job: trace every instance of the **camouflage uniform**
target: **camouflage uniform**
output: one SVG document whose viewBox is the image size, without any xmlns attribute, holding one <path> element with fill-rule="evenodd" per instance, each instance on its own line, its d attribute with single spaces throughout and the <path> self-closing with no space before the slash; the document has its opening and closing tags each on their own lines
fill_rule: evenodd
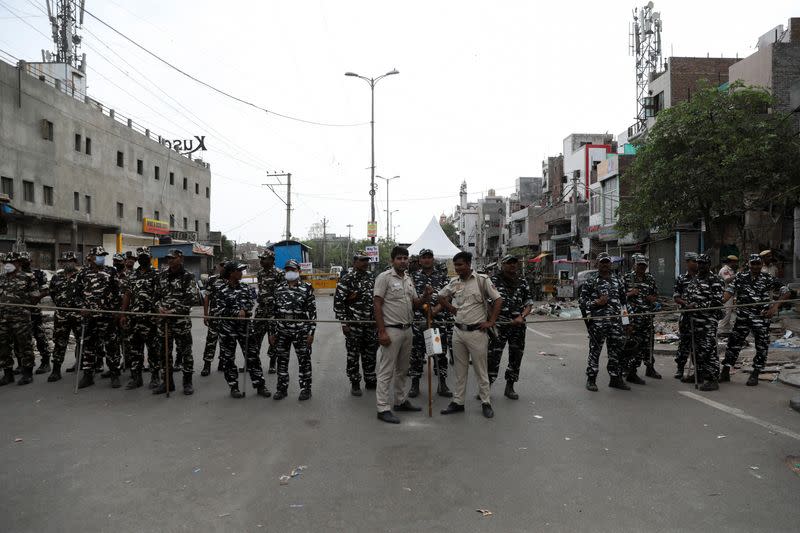
<svg viewBox="0 0 800 533">
<path fill-rule="evenodd" d="M 31 313 L 31 324 L 32 334 L 35 341 L 37 350 L 41 358 L 43 367 L 50 361 L 51 354 L 47 337 L 44 327 L 42 310 L 39 307 L 30 309 Z M 22 271 L 33 275 L 41 294 L 43 294 L 47 291 L 48 285 L 46 274 L 41 269 L 31 269 L 29 263 L 27 267 L 23 267 Z"/>
<path fill-rule="evenodd" d="M 20 365 L 27 378 L 32 371 L 34 360 L 31 327 L 31 313 L 30 308 L 1 306 L 0 311 L 0 368 L 4 369 L 5 377 L 2 384 L 13 382 L 13 364 L 12 349 L 14 354 L 20 361 Z M 36 302 L 40 295 L 38 283 L 32 274 L 23 272 L 19 268 L 13 273 L 0 277 L 0 303 L 21 304 L 32 304 Z M 13 253 L 9 256 L 14 257 Z"/>
<path fill-rule="evenodd" d="M 730 367 L 735 364 L 748 334 L 752 331 L 756 352 L 752 367 L 760 372 L 764 367 L 768 357 L 770 319 L 760 315 L 770 307 L 767 303 L 772 299 L 772 292 L 778 291 L 781 296 L 788 293 L 789 289 L 773 276 L 762 270 L 755 279 L 749 271 L 737 274 L 726 290 L 736 299 L 735 304 L 749 304 L 765 302 L 763 306 L 757 306 L 737 307 L 736 312 L 736 318 L 733 330 L 728 342 L 723 365 Z"/>
<path fill-rule="evenodd" d="M 80 348 L 81 317 L 79 311 L 68 311 L 56 310 L 54 314 L 54 322 L 53 337 L 54 341 L 53 364 L 59 366 L 63 364 L 71 332 L 76 340 L 75 354 L 79 354 Z M 53 303 L 56 307 L 79 308 L 80 304 L 79 287 L 77 282 L 78 274 L 77 270 L 71 274 L 64 270 L 60 270 L 51 278 L 49 292 Z"/>
<path fill-rule="evenodd" d="M 156 284 L 155 309 L 166 309 L 176 315 L 189 315 L 192 307 L 199 299 L 194 275 L 182 268 L 173 273 L 169 268 L 158 273 Z M 169 341 L 175 345 L 175 353 L 176 365 L 180 363 L 184 376 L 190 376 L 193 372 L 192 337 L 191 331 L 192 327 L 191 319 L 186 316 L 176 318 L 166 318 L 157 320 L 159 346 L 164 346 L 166 333 Z M 167 354 L 163 354 L 159 363 L 163 373 L 165 361 L 164 357 L 169 356 L 170 348 Z"/>
<path fill-rule="evenodd" d="M 588 321 L 587 328 L 589 332 L 590 346 L 586 373 L 589 378 L 595 379 L 599 370 L 599 359 L 603 344 L 606 344 L 608 356 L 607 371 L 612 378 L 621 377 L 626 371 L 629 366 L 623 350 L 625 339 L 621 318 L 616 317 Z M 581 287 L 579 301 L 580 310 L 584 316 L 600 317 L 620 315 L 625 308 L 627 301 L 623 283 L 617 275 L 612 272 L 607 279 L 596 275 L 588 278 Z M 605 294 L 608 298 L 608 303 L 603 306 L 597 306 L 594 301 L 598 299 Z"/>
<path fill-rule="evenodd" d="M 290 356 L 290 349 L 293 344 L 298 361 L 299 371 L 299 385 L 301 391 L 310 391 L 312 380 L 311 347 L 307 341 L 307 336 L 315 334 L 316 322 L 288 322 L 280 321 L 275 323 L 275 345 L 277 361 L 277 390 L 285 394 L 289 383 L 288 369 Z M 314 292 L 311 285 L 299 280 L 296 286 L 291 286 L 286 282 L 280 284 L 276 287 L 273 304 L 273 317 L 280 319 L 301 319 L 316 320 L 317 316 Z"/>
<path fill-rule="evenodd" d="M 159 369 L 163 345 L 159 344 L 158 318 L 150 316 L 127 315 L 127 324 L 124 332 L 127 355 L 132 374 L 140 375 L 144 365 L 144 348 L 147 347 L 148 357 L 151 372 L 156 376 Z M 157 313 L 155 302 L 159 274 L 155 269 L 139 267 L 126 278 L 125 291 L 128 296 L 128 304 L 127 311 L 141 313 Z"/>
<path fill-rule="evenodd" d="M 413 378 L 421 378 L 426 357 L 426 349 L 423 332 L 427 327 L 426 318 L 421 307 L 414 310 L 414 322 L 412 326 L 413 338 L 409 371 L 408 375 Z M 436 356 L 436 370 L 440 379 L 446 379 L 448 370 L 447 363 L 448 349 L 451 349 L 453 327 L 452 322 L 453 316 L 447 311 L 443 310 L 436 316 L 436 320 L 432 323 L 433 327 L 439 328 L 442 345 L 442 354 Z M 434 268 L 429 276 L 423 269 L 419 268 L 410 275 L 418 294 L 423 294 L 426 285 L 431 285 L 435 294 L 449 284 L 450 280 L 446 274 Z M 436 298 L 432 298 L 431 307 L 437 304 Z"/>
<path fill-rule="evenodd" d="M 345 335 L 345 342 L 347 354 L 346 373 L 352 384 L 360 384 L 361 376 L 359 366 L 359 359 L 365 383 L 372 388 L 376 383 L 376 358 L 378 347 L 376 330 L 374 323 L 351 323 L 347 321 L 374 321 L 374 313 L 373 297 L 374 285 L 374 278 L 370 272 L 353 269 L 340 278 L 335 293 L 333 306 L 336 319 L 342 321 L 342 325 L 349 325 L 351 331 Z M 355 299 L 349 300 L 351 293 L 357 293 Z"/>
<path fill-rule="evenodd" d="M 121 362 L 120 367 L 130 367 L 130 362 L 122 358 L 128 359 L 123 346 L 123 333 L 120 326 L 120 315 L 113 315 L 109 325 L 108 336 L 108 347 L 109 357 L 112 353 L 115 359 Z M 116 275 L 119 287 L 119 291 L 112 308 L 115 310 L 121 310 L 122 298 L 126 291 L 128 279 L 130 275 L 130 271 L 113 267 L 116 271 Z M 115 254 L 115 258 L 120 257 L 125 257 L 120 254 Z"/>
<path fill-rule="evenodd" d="M 218 312 L 217 295 L 220 289 L 225 286 L 226 282 L 221 278 L 219 274 L 210 275 L 207 281 L 206 290 L 208 301 L 208 316 L 218 316 Z M 216 350 L 219 334 L 219 322 L 209 317 L 208 322 L 206 340 L 203 357 L 203 361 L 210 364 L 213 361 Z"/>
<path fill-rule="evenodd" d="M 717 348 L 717 328 L 719 319 L 725 314 L 721 309 L 707 311 L 696 311 L 688 313 L 690 345 L 692 341 L 692 330 L 694 334 L 694 348 L 697 377 L 709 381 L 716 381 L 719 375 L 720 363 Z M 724 283 L 720 277 L 710 272 L 704 276 L 698 273 L 687 286 L 683 298 L 696 309 L 722 306 Z"/>
<path fill-rule="evenodd" d="M 675 359 L 678 369 L 682 371 L 688 359 L 691 349 L 691 331 L 689 323 L 690 313 L 682 313 L 679 319 L 678 327 L 679 343 Z M 679 276 L 675 282 L 673 298 L 679 298 L 686 299 L 686 294 L 687 288 L 695 276 L 687 272 Z"/>
<path fill-rule="evenodd" d="M 518 381 L 521 363 L 525 347 L 526 325 L 517 326 L 508 323 L 522 314 L 525 307 L 534 305 L 530 288 L 527 281 L 521 277 L 510 281 L 500 273 L 496 273 L 490 278 L 495 287 L 502 297 L 502 305 L 496 328 L 497 335 L 489 340 L 488 373 L 491 384 L 497 379 L 502 356 L 506 343 L 508 344 L 508 365 L 505 374 L 505 381 L 513 383 Z"/>
<path fill-rule="evenodd" d="M 284 272 L 274 266 L 268 270 L 262 268 L 257 274 L 257 285 L 258 289 L 257 306 L 255 313 L 255 318 L 274 318 L 274 297 L 276 288 L 284 279 Z M 275 334 L 275 323 L 270 321 L 253 321 L 249 349 L 251 358 L 255 357 L 260 360 L 260 352 L 264 337 Z M 270 358 L 270 367 L 274 367 L 273 360 L 277 354 L 275 346 L 269 345 L 267 353 Z"/>
<path fill-rule="evenodd" d="M 648 367 L 652 367 L 651 350 L 654 332 L 653 325 L 653 315 L 647 316 L 634 316 L 630 319 L 633 330 L 631 338 L 634 345 L 633 352 L 629 357 L 629 366 L 628 371 L 635 372 L 643 363 Z M 653 305 L 647 300 L 647 296 L 658 296 L 658 291 L 655 279 L 648 271 L 640 278 L 635 272 L 629 272 L 624 276 L 625 293 L 638 288 L 638 295 L 627 298 L 627 304 L 632 314 L 653 312 Z"/>
<path fill-rule="evenodd" d="M 238 320 L 221 320 L 217 327 L 219 333 L 220 359 L 223 369 L 226 382 L 231 387 L 238 387 L 238 371 L 235 360 L 236 343 L 247 358 L 246 364 L 253 388 L 259 388 L 265 385 L 264 377 L 261 362 L 257 351 L 251 350 L 253 337 L 252 328 L 249 334 L 249 340 L 247 328 L 250 321 Z M 225 317 L 237 317 L 242 310 L 246 311 L 246 316 L 250 317 L 253 306 L 253 297 L 249 288 L 237 282 L 232 286 L 229 281 L 223 280 L 224 284 L 220 286 L 215 294 L 216 316 Z"/>
<path fill-rule="evenodd" d="M 78 290 L 79 307 L 89 310 L 99 311 L 104 310 L 118 310 L 119 306 L 114 306 L 119 297 L 119 286 L 115 269 L 103 266 L 92 265 L 84 268 L 78 273 L 76 282 Z M 106 313 L 90 313 L 85 318 L 85 337 L 82 355 L 81 369 L 92 373 L 105 355 L 110 371 L 117 376 L 119 372 L 119 354 L 112 351 L 109 346 L 109 332 L 110 326 L 115 317 Z"/>
</svg>

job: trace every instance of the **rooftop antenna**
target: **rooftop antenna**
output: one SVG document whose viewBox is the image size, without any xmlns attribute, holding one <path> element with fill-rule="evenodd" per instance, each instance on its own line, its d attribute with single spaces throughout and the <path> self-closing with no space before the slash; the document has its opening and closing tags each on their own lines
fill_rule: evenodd
<svg viewBox="0 0 800 533">
<path fill-rule="evenodd" d="M 658 72 L 661 65 L 662 51 L 661 33 L 662 29 L 662 20 L 659 12 L 653 11 L 654 3 L 650 1 L 645 5 L 632 11 L 633 21 L 629 31 L 629 54 L 635 57 L 636 91 L 637 110 L 636 117 L 637 131 L 643 131 L 646 127 L 647 118 L 651 115 L 651 98 L 648 94 L 648 85 L 652 76 Z"/>
<path fill-rule="evenodd" d="M 82 57 L 78 50 L 83 39 L 77 32 L 83 24 L 85 0 L 46 0 L 47 11 L 52 30 L 52 36 L 56 51 L 52 57 L 53 62 L 68 64 L 82 71 L 85 69 L 85 61 L 79 61 Z"/>
</svg>

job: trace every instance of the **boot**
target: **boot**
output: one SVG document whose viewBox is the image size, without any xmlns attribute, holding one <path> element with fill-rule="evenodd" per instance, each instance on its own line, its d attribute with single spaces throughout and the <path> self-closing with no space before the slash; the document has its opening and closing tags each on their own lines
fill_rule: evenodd
<svg viewBox="0 0 800 533">
<path fill-rule="evenodd" d="M 614 376 L 610 378 L 609 387 L 618 389 L 623 390 L 631 390 L 630 388 L 624 381 L 620 376 Z"/>
<path fill-rule="evenodd" d="M 192 374 L 184 373 L 183 376 L 183 395 L 192 395 L 194 392 L 192 381 Z"/>
<path fill-rule="evenodd" d="M 277 390 L 273 397 L 273 400 L 281 400 L 287 397 L 287 392 L 284 390 L 278 389 L 280 390 Z"/>
<path fill-rule="evenodd" d="M 598 388 L 596 384 L 596 378 L 592 376 L 588 376 L 590 377 L 587 377 L 586 385 L 586 389 L 590 391 L 594 392 L 598 391 Z"/>
<path fill-rule="evenodd" d="M 120 372 L 118 371 L 112 371 L 112 375 L 110 379 L 111 388 L 120 388 L 121 384 L 120 379 Z"/>
<path fill-rule="evenodd" d="M 52 371 L 50 375 L 47 379 L 48 382 L 54 382 L 58 381 L 62 379 L 61 370 L 61 364 L 57 363 L 53 363 L 52 367 Z"/>
<path fill-rule="evenodd" d="M 351 381 L 351 395 L 354 396 L 358 397 L 362 396 L 362 392 L 360 386 L 360 382 L 353 381 L 352 383 Z"/>
<path fill-rule="evenodd" d="M 514 390 L 514 383 L 511 381 L 507 381 L 506 384 L 504 394 L 508 398 L 514 400 L 518 400 L 519 396 Z"/>
<path fill-rule="evenodd" d="M 714 391 L 720 389 L 717 381 L 712 379 L 708 379 L 703 382 L 699 387 L 699 391 Z"/>
<path fill-rule="evenodd" d="M 267 389 L 266 385 L 262 385 L 257 388 L 257 393 L 258 395 L 263 397 L 268 398 L 271 396 L 271 392 Z"/>
<path fill-rule="evenodd" d="M 312 395 L 310 389 L 303 389 L 300 393 L 299 397 L 299 401 L 304 401 L 310 399 Z"/>
<path fill-rule="evenodd" d="M 17 385 L 25 385 L 29 384 L 33 382 L 33 366 L 29 367 L 23 367 L 21 370 L 22 377 L 18 380 Z"/>
<path fill-rule="evenodd" d="M 43 355 L 41 361 L 40 366 L 36 369 L 35 374 L 40 375 L 51 371 L 50 360 L 50 355 Z"/>
<path fill-rule="evenodd" d="M 684 365 L 678 365 L 677 368 L 675 375 L 674 373 L 674 378 L 680 380 L 683 378 L 684 370 Z"/>
<path fill-rule="evenodd" d="M 416 378 L 412 378 L 412 384 L 408 394 L 408 396 L 412 398 L 416 398 L 419 394 L 419 378 L 415 377 Z"/>
<path fill-rule="evenodd" d="M 4 375 L 2 379 L 0 379 L 0 386 L 6 385 L 15 382 L 14 374 L 12 369 L 8 368 L 4 370 Z"/>
<path fill-rule="evenodd" d="M 446 382 L 446 378 L 442 376 L 439 376 L 439 385 L 437 389 L 437 394 L 442 397 L 451 398 L 453 394 L 448 387 Z"/>
<path fill-rule="evenodd" d="M 77 369 L 77 360 L 72 366 L 67 368 L 66 371 L 68 373 L 72 373 L 76 371 Z"/>
<path fill-rule="evenodd" d="M 662 377 L 655 369 L 653 365 L 648 365 L 650 366 L 646 366 L 646 369 L 645 376 L 648 377 L 655 379 L 662 379 Z"/>
<path fill-rule="evenodd" d="M 157 370 L 153 369 L 151 375 L 150 381 L 148 386 L 150 390 L 156 389 L 160 386 L 161 382 L 160 374 Z"/>
<path fill-rule="evenodd" d="M 730 367 L 726 365 L 723 365 L 720 374 L 718 381 L 719 382 L 721 383 L 726 382 L 730 382 Z"/>
<path fill-rule="evenodd" d="M 153 394 L 164 394 L 167 392 L 166 379 L 162 380 L 157 388 L 153 390 Z M 169 375 L 169 391 L 171 392 L 175 390 L 175 380 Z"/>
<path fill-rule="evenodd" d="M 135 370 L 131 370 L 131 376 L 128 382 L 125 387 L 126 390 L 130 390 L 138 388 L 143 386 L 142 372 Z"/>
<path fill-rule="evenodd" d="M 245 397 L 245 394 L 239 390 L 238 386 L 234 386 L 230 387 L 230 395 L 231 397 L 236 399 L 240 399 Z"/>
<path fill-rule="evenodd" d="M 211 369 L 211 362 L 209 361 L 204 361 L 203 369 L 202 369 L 200 374 L 202 377 L 206 377 L 210 375 Z"/>
<path fill-rule="evenodd" d="M 748 379 L 746 383 L 747 386 L 757 386 L 759 381 L 758 378 L 760 371 L 757 369 L 753 369 L 753 370 Z"/>
<path fill-rule="evenodd" d="M 377 385 L 376 381 L 368 381 L 366 382 L 365 383 L 365 389 L 368 390 L 375 390 Z"/>
<path fill-rule="evenodd" d="M 85 370 L 79 382 L 78 387 L 79 389 L 88 387 L 94 384 L 94 372 L 89 370 Z"/>
<path fill-rule="evenodd" d="M 627 381 L 638 385 L 645 385 L 646 383 L 643 379 L 639 377 L 636 371 L 637 370 L 631 370 L 628 374 L 626 378 Z"/>
</svg>

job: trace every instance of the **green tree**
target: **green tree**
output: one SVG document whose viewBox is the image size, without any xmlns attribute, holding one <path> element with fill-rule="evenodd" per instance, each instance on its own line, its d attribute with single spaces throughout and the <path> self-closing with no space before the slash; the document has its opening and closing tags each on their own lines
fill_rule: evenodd
<svg viewBox="0 0 800 533">
<path fill-rule="evenodd" d="M 454 245 L 459 246 L 458 230 L 452 223 L 448 222 L 443 222 L 445 223 L 440 224 L 442 229 L 448 238 Z"/>
<path fill-rule="evenodd" d="M 735 221 L 742 229 L 745 210 L 762 209 L 774 204 L 796 201 L 800 182 L 800 166 L 798 160 L 800 141 L 788 115 L 771 111 L 772 98 L 766 91 L 736 82 L 725 89 L 705 87 L 693 95 L 690 100 L 660 112 L 657 121 L 637 150 L 636 158 L 622 177 L 623 189 L 628 188 L 619 208 L 618 232 L 625 233 L 656 228 L 669 231 L 681 223 L 705 221 L 710 246 L 717 244 L 721 225 Z"/>
<path fill-rule="evenodd" d="M 215 261 L 217 262 L 223 259 L 233 259 L 234 251 L 234 247 L 232 242 L 223 234 L 221 237 L 221 245 L 219 249 L 215 248 Z"/>
</svg>

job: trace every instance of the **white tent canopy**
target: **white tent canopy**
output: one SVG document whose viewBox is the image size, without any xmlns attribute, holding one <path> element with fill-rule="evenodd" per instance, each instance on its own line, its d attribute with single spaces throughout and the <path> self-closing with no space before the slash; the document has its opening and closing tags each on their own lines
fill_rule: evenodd
<svg viewBox="0 0 800 533">
<path fill-rule="evenodd" d="M 452 243 L 446 235 L 435 217 L 434 217 L 423 232 L 414 243 L 409 246 L 408 250 L 411 255 L 418 255 L 421 249 L 428 249 L 432 250 L 436 259 L 450 259 L 461 250 Z"/>
</svg>

